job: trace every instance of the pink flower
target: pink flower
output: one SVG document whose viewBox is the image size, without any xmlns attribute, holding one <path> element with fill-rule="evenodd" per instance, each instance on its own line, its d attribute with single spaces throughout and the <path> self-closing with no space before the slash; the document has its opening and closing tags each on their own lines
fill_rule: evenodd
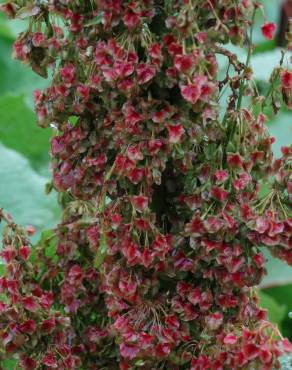
<svg viewBox="0 0 292 370">
<path fill-rule="evenodd" d="M 60 77 L 61 75 L 62 80 L 66 85 L 71 86 L 73 83 L 75 79 L 76 68 L 75 67 L 73 64 L 71 64 L 66 66 L 62 68 L 61 67 L 60 73 Z"/>
<path fill-rule="evenodd" d="M 156 72 L 156 70 L 154 66 L 145 64 L 146 63 L 142 63 L 138 65 L 137 69 L 138 83 L 140 84 L 144 84 L 148 82 L 155 76 Z"/>
<path fill-rule="evenodd" d="M 161 46 L 159 43 L 155 43 L 155 44 L 150 45 L 149 50 L 149 52 L 148 50 L 150 57 L 151 55 L 151 58 L 160 60 L 162 59 L 162 55 Z"/>
<path fill-rule="evenodd" d="M 266 39 L 271 40 L 273 39 L 276 29 L 276 24 L 271 22 L 269 23 L 264 23 L 261 28 L 262 32 L 263 35 Z"/>
<path fill-rule="evenodd" d="M 187 72 L 193 67 L 194 63 L 194 59 L 192 55 L 176 55 L 174 60 L 174 64 L 176 68 L 179 72 L 185 73 Z"/>
<path fill-rule="evenodd" d="M 39 32 L 35 32 L 33 35 L 32 40 L 32 42 L 35 47 L 39 47 L 40 46 L 44 43 L 45 39 L 45 37 L 43 33 Z"/>
<path fill-rule="evenodd" d="M 26 246 L 22 245 L 19 250 L 20 257 L 25 260 L 27 260 L 29 258 L 31 251 L 29 246 Z"/>
<path fill-rule="evenodd" d="M 281 84 L 283 88 L 288 89 L 292 89 L 292 72 L 291 72 L 288 70 L 283 70 L 281 74 Z"/>
<path fill-rule="evenodd" d="M 54 317 L 52 317 L 52 318 L 45 320 L 42 322 L 41 327 L 44 332 L 50 334 L 48 333 L 52 333 L 56 326 L 56 322 Z"/>
<path fill-rule="evenodd" d="M 135 168 L 131 170 L 128 175 L 129 180 L 134 184 L 136 184 L 140 183 L 143 179 L 145 172 L 144 168 Z"/>
<path fill-rule="evenodd" d="M 58 368 L 58 364 L 57 359 L 55 355 L 52 353 L 50 352 L 43 358 L 42 363 L 42 364 L 47 366 L 51 368 Z"/>
<path fill-rule="evenodd" d="M 188 300 L 194 305 L 196 305 L 200 303 L 201 297 L 201 293 L 200 288 L 197 287 L 192 290 L 191 291 L 188 295 Z"/>
<path fill-rule="evenodd" d="M 211 193 L 210 191 L 212 197 L 222 202 L 226 199 L 229 193 L 224 189 L 220 187 L 215 186 L 211 189 Z"/>
<path fill-rule="evenodd" d="M 229 176 L 228 173 L 228 171 L 224 170 L 218 170 L 214 173 L 214 177 L 217 182 L 223 182 L 227 180 Z"/>
<path fill-rule="evenodd" d="M 34 320 L 30 319 L 20 324 L 19 329 L 24 333 L 32 333 L 36 331 L 37 326 Z"/>
<path fill-rule="evenodd" d="M 156 356 L 160 358 L 167 356 L 171 352 L 171 348 L 169 344 L 165 343 L 166 344 L 160 343 L 155 347 Z"/>
<path fill-rule="evenodd" d="M 233 334 L 227 334 L 224 338 L 223 340 L 224 344 L 229 345 L 235 344 L 237 341 L 237 337 Z"/>
<path fill-rule="evenodd" d="M 244 355 L 247 360 L 252 360 L 258 357 L 260 352 L 259 348 L 254 344 L 250 343 L 244 345 L 242 350 Z"/>
<path fill-rule="evenodd" d="M 141 22 L 141 17 L 137 14 L 132 11 L 133 10 L 129 10 L 131 9 L 127 10 L 123 18 L 123 21 L 126 26 L 130 29 L 131 29 L 135 28 L 139 26 Z"/>
<path fill-rule="evenodd" d="M 135 345 L 131 344 L 121 343 L 120 346 L 120 353 L 122 357 L 127 358 L 130 360 L 134 359 L 138 354 L 140 351 L 139 347 Z"/>
<path fill-rule="evenodd" d="M 33 370 L 37 367 L 37 363 L 34 359 L 23 354 L 20 357 L 20 363 L 21 367 L 25 370 Z"/>
<path fill-rule="evenodd" d="M 131 201 L 132 204 L 135 209 L 140 212 L 144 211 L 148 206 L 148 199 L 147 197 L 142 195 L 137 195 L 139 196 L 132 196 Z"/>
<path fill-rule="evenodd" d="M 169 142 L 173 144 L 176 144 L 180 142 L 183 135 L 185 131 L 182 125 L 181 124 L 177 124 L 175 125 L 166 125 L 169 135 Z"/>
<path fill-rule="evenodd" d="M 194 84 L 189 84 L 191 85 L 182 86 L 181 89 L 181 93 L 184 99 L 189 102 L 193 104 L 195 104 L 199 99 L 201 94 L 201 90 L 199 86 Z"/>
<path fill-rule="evenodd" d="M 36 312 L 38 308 L 38 305 L 33 297 L 24 297 L 22 300 L 23 307 L 27 310 L 32 312 Z"/>
<path fill-rule="evenodd" d="M 255 254 L 252 258 L 254 262 L 258 268 L 262 268 L 264 266 L 265 260 L 265 259 L 262 253 L 259 253 Z"/>
<path fill-rule="evenodd" d="M 206 324 L 210 330 L 216 330 L 222 325 L 223 321 L 223 314 L 220 312 L 214 312 L 216 313 L 209 314 L 206 318 Z"/>
</svg>

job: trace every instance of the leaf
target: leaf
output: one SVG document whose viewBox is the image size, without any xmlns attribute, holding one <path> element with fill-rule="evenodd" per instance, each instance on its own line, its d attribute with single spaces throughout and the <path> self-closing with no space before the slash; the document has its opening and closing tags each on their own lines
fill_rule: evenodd
<svg viewBox="0 0 292 370">
<path fill-rule="evenodd" d="M 48 166 L 49 156 L 49 141 L 51 134 L 51 129 L 42 129 L 37 126 L 35 116 L 31 109 L 25 104 L 23 96 L 14 96 L 7 95 L 3 96 L 0 96 L 0 139 L 1 143 L 8 147 L 17 151 L 29 159 L 34 169 L 40 169 L 44 166 Z"/>
<path fill-rule="evenodd" d="M 3 369 L 8 370 L 12 370 L 16 369 L 17 361 L 18 360 L 12 359 L 9 359 L 5 360 L 1 363 L 0 364 L 3 365 Z"/>
<path fill-rule="evenodd" d="M 104 12 L 100 12 L 97 16 L 85 23 L 84 26 L 87 27 L 99 24 L 101 24 L 104 16 Z"/>
<path fill-rule="evenodd" d="M 260 306 L 268 310 L 268 317 L 270 321 L 280 326 L 283 319 L 284 319 L 286 312 L 286 306 L 284 305 L 279 305 L 277 301 L 267 294 L 266 294 L 262 291 L 260 291 L 259 294 L 260 302 Z"/>
<path fill-rule="evenodd" d="M 46 257 L 51 259 L 54 263 L 57 263 L 59 259 L 56 253 L 56 250 L 58 238 L 53 229 L 47 229 L 43 231 L 42 230 L 41 236 L 39 240 L 36 245 L 36 247 L 38 247 L 42 249 L 43 250 Z M 32 248 L 32 254 L 30 260 L 33 263 L 36 257 L 36 248 Z"/>
<path fill-rule="evenodd" d="M 100 241 L 98 250 L 95 256 L 94 265 L 95 268 L 99 269 L 103 262 L 105 258 L 107 250 L 107 243 L 105 234 L 102 232 L 100 237 Z"/>
<path fill-rule="evenodd" d="M 1 160 L 0 173 L 1 182 L 0 183 L 0 206 L 10 213 L 17 223 L 21 225 L 32 225 L 38 230 L 54 226 L 59 217 L 60 211 L 57 204 L 56 194 L 53 193 L 48 196 L 44 194 L 45 185 L 48 179 L 36 173 L 30 166 L 28 160 L 23 157 L 18 153 L 5 147 L 0 144 L 0 156 Z"/>
</svg>

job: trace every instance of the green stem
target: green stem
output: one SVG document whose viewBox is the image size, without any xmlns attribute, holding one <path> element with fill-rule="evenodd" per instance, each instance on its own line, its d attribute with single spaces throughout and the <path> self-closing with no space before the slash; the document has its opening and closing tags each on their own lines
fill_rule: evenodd
<svg viewBox="0 0 292 370">
<path fill-rule="evenodd" d="M 253 49 L 252 41 L 253 35 L 253 28 L 255 19 L 256 11 L 258 9 L 254 8 L 252 18 L 252 22 L 250 30 L 249 43 L 248 52 L 246 61 L 245 66 L 246 68 L 249 67 L 251 57 Z M 241 107 L 243 96 L 244 91 L 245 87 L 245 81 L 243 78 L 240 84 L 239 93 L 239 95 L 237 105 L 237 109 L 238 111 Z"/>
</svg>

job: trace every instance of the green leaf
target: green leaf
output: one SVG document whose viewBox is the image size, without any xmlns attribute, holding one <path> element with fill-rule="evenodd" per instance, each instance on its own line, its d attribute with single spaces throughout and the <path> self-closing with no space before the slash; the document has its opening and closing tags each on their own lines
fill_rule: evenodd
<svg viewBox="0 0 292 370">
<path fill-rule="evenodd" d="M 1 364 L 3 367 L 3 369 L 8 370 L 12 370 L 16 369 L 17 361 L 18 360 L 12 359 L 6 359 L 8 360 L 4 360 Z"/>
<path fill-rule="evenodd" d="M 17 151 L 29 159 L 33 167 L 38 170 L 44 166 L 48 166 L 49 156 L 49 141 L 51 134 L 51 129 L 42 129 L 37 126 L 35 116 L 29 107 L 25 104 L 23 96 L 14 96 L 7 95 L 3 96 L 0 96 L 0 139 L 1 143 L 8 147 Z"/>
<path fill-rule="evenodd" d="M 283 319 L 284 319 L 286 311 L 286 307 L 283 305 L 279 305 L 277 301 L 273 299 L 274 298 L 270 296 L 262 291 L 260 291 L 259 294 L 260 302 L 260 306 L 268 310 L 268 317 L 270 321 L 280 326 Z"/>
<path fill-rule="evenodd" d="M 57 262 L 58 260 L 58 256 L 56 255 L 56 251 L 57 243 L 58 239 L 53 229 L 49 229 L 42 231 L 40 239 L 37 244 L 37 247 L 41 247 L 44 250 L 45 256 L 53 260 L 53 262 Z"/>
<path fill-rule="evenodd" d="M 84 26 L 87 27 L 99 24 L 101 24 L 103 19 L 104 13 L 105 12 L 100 12 L 97 16 L 90 20 L 91 21 L 86 22 Z"/>
<path fill-rule="evenodd" d="M 107 243 L 105 234 L 102 232 L 100 237 L 100 241 L 98 250 L 95 256 L 94 265 L 97 270 L 101 266 L 105 258 L 107 251 Z"/>
<path fill-rule="evenodd" d="M 1 182 L 0 183 L 0 206 L 10 213 L 17 223 L 21 225 L 33 225 L 38 230 L 50 227 L 56 224 L 59 217 L 60 211 L 57 204 L 56 195 L 53 193 L 48 196 L 44 194 L 45 185 L 48 179 L 36 173 L 30 166 L 28 160 L 23 157 L 18 153 L 5 147 L 0 144 L 0 156 L 1 160 L 0 173 Z"/>
</svg>

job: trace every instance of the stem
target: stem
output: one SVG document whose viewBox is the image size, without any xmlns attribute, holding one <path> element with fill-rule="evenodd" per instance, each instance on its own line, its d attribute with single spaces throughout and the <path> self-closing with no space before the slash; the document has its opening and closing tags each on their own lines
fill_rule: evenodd
<svg viewBox="0 0 292 370">
<path fill-rule="evenodd" d="M 252 42 L 253 34 L 253 28 L 255 19 L 256 11 L 258 9 L 254 8 L 252 18 L 252 22 L 250 30 L 249 42 L 249 46 L 248 51 L 246 62 L 245 64 L 246 68 L 249 67 L 251 57 L 253 48 Z M 238 101 L 237 104 L 237 110 L 240 110 L 242 102 L 244 90 L 245 88 L 245 83 L 244 79 L 243 79 L 240 84 Z"/>
</svg>

